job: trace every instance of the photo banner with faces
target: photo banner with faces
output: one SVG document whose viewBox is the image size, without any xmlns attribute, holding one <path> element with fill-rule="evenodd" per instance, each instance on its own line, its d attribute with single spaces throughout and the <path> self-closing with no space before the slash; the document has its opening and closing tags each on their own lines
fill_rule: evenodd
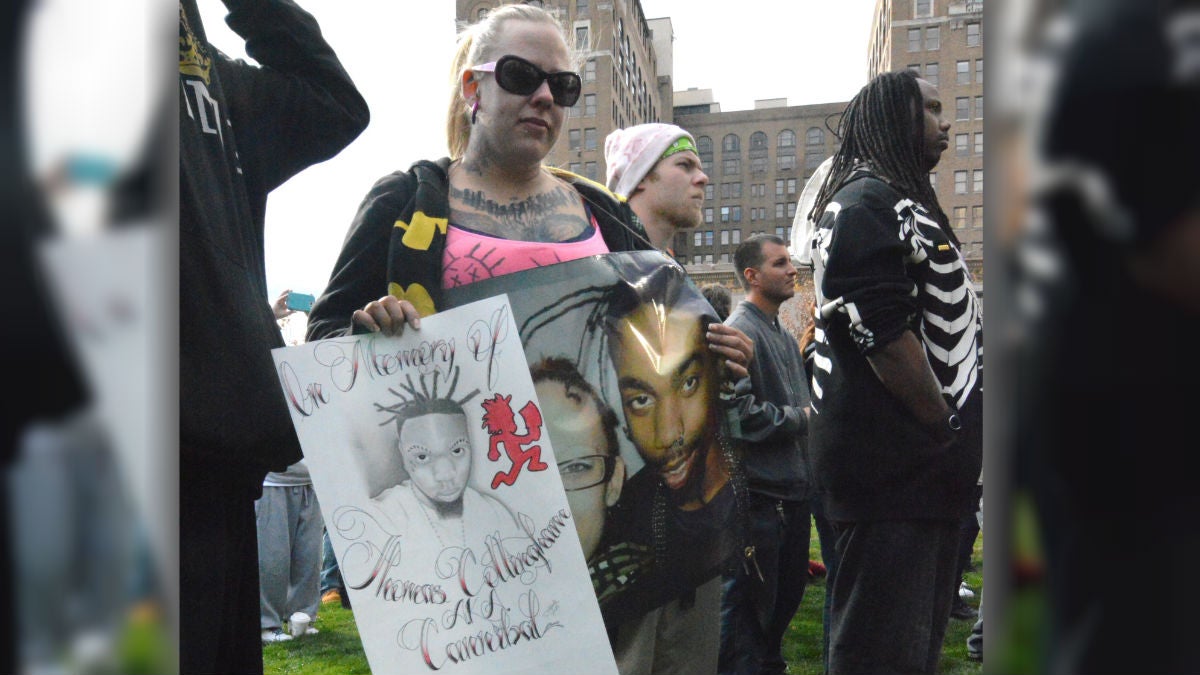
<svg viewBox="0 0 1200 675">
<path fill-rule="evenodd" d="M 422 319 L 421 327 L 391 338 L 374 334 L 328 339 L 273 350 L 273 357 L 350 600 L 368 661 L 374 673 L 567 673 L 587 662 L 589 672 L 615 675 L 617 671 L 552 448 L 507 297 L 499 295 Z"/>
<path fill-rule="evenodd" d="M 707 348 L 707 324 L 718 321 L 714 310 L 676 262 L 656 250 L 599 255 L 492 278 L 446 290 L 445 304 L 452 307 L 507 293 L 512 309 L 556 455 L 605 623 L 613 626 L 677 598 L 734 566 L 755 566 L 742 547 L 747 498 L 739 445 L 733 441 L 732 385 L 727 381 L 723 360 Z"/>
</svg>

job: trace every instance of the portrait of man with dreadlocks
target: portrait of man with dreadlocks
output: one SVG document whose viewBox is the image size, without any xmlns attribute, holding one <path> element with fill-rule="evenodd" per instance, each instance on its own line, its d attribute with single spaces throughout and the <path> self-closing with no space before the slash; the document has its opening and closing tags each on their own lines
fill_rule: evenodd
<svg viewBox="0 0 1200 675">
<path fill-rule="evenodd" d="M 503 296 L 482 298 L 423 318 L 420 327 L 392 336 L 374 334 L 321 339 L 273 351 L 283 391 L 321 503 L 331 546 L 343 576 L 367 657 L 373 672 L 414 672 L 441 669 L 452 662 L 457 673 L 573 672 L 578 663 L 587 663 L 589 672 L 617 674 L 581 539 L 594 548 L 603 523 L 593 521 L 578 529 L 564 485 L 595 507 L 593 487 L 618 476 L 615 456 L 592 457 L 603 450 L 581 426 L 579 439 L 564 435 L 562 457 L 548 433 L 551 414 L 559 424 L 572 408 L 542 408 L 509 301 Z"/>
<path fill-rule="evenodd" d="M 732 439 L 728 418 L 732 394 L 721 357 L 708 348 L 705 327 L 716 319 L 710 306 L 682 268 L 656 251 L 606 255 L 525 272 L 517 294 L 501 279 L 482 282 L 463 295 L 458 288 L 446 295 L 452 303 L 469 302 L 473 293 L 494 294 L 508 291 L 528 362 L 547 359 L 579 374 L 595 394 L 598 408 L 609 410 L 613 418 L 613 441 L 619 445 L 612 478 L 625 477 L 604 494 L 613 504 L 599 500 L 601 487 L 592 488 L 604 512 L 597 545 L 589 554 L 589 567 L 606 622 L 611 626 L 685 595 L 737 562 L 742 551 L 738 524 L 747 497 L 739 459 L 739 445 Z M 569 439 L 556 437 L 563 423 L 548 418 L 548 435 L 557 452 Z"/>
<path fill-rule="evenodd" d="M 464 405 L 478 395 L 478 389 L 458 398 L 454 396 L 456 376 L 445 395 L 439 397 L 436 386 L 430 391 L 422 375 L 416 383 L 411 376 L 401 390 L 389 388 L 397 401 L 375 404 L 376 409 L 386 415 L 380 426 L 394 424 L 396 432 L 396 449 L 406 478 L 377 495 L 373 501 L 398 527 L 408 541 L 421 544 L 432 556 L 421 569 L 432 571 L 442 551 L 482 546 L 486 536 L 498 533 L 502 536 L 517 534 L 517 524 L 503 503 L 491 495 L 482 493 L 469 485 L 475 452 L 472 447 Z M 430 558 L 406 548 L 408 558 Z"/>
<path fill-rule="evenodd" d="M 974 491 L 982 466 L 982 311 L 957 239 L 928 179 L 948 144 L 950 124 L 934 86 L 906 71 L 876 75 L 849 103 L 837 128 L 841 143 L 811 213 L 817 226 L 810 246 L 814 268 L 816 349 L 809 438 L 810 465 L 829 520 L 836 524 L 840 562 L 833 584 L 828 671 L 935 673 L 954 595 L 959 522 L 976 508 Z"/>
</svg>

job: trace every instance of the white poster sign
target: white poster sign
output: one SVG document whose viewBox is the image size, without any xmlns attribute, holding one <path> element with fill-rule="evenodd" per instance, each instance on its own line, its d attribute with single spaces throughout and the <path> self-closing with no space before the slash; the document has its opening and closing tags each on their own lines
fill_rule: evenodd
<svg viewBox="0 0 1200 675">
<path fill-rule="evenodd" d="M 617 673 L 589 575 L 507 296 L 498 296 L 424 318 L 419 330 L 408 329 L 399 337 L 368 335 L 323 340 L 273 350 L 276 367 L 350 597 L 368 661 L 374 673 L 567 673 L 586 663 L 589 674 Z"/>
</svg>

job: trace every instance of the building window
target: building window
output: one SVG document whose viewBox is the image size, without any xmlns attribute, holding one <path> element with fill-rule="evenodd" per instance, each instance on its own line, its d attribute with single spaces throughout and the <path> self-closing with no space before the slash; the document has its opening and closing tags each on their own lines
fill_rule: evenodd
<svg viewBox="0 0 1200 675">
<path fill-rule="evenodd" d="M 978 193 L 983 193 L 984 173 L 983 169 L 975 169 L 973 172 L 973 192 Z"/>
<path fill-rule="evenodd" d="M 584 115 L 586 117 L 596 117 L 596 108 L 597 98 L 595 94 L 584 94 L 584 101 L 585 106 Z"/>
<path fill-rule="evenodd" d="M 796 202 L 789 202 L 787 208 L 787 216 L 789 219 L 795 217 L 796 207 L 797 206 Z"/>
<path fill-rule="evenodd" d="M 579 129 L 571 129 L 568 131 L 569 145 L 569 150 L 580 150 L 581 133 Z"/>
<path fill-rule="evenodd" d="M 734 134 L 727 134 L 723 139 L 723 153 L 733 153 L 740 152 L 740 138 Z"/>
<path fill-rule="evenodd" d="M 984 82 L 984 59 L 980 58 L 975 60 L 975 79 L 976 83 L 981 84 Z"/>
<path fill-rule="evenodd" d="M 729 222 L 729 213 L 730 207 L 726 206 L 722 206 L 720 210 L 720 220 L 723 224 Z"/>
<path fill-rule="evenodd" d="M 584 150 L 597 150 L 597 129 L 593 128 L 586 128 L 584 131 Z"/>
<path fill-rule="evenodd" d="M 730 199 L 740 199 L 742 196 L 742 182 L 735 182 L 730 184 Z"/>
<path fill-rule="evenodd" d="M 587 26 L 577 26 L 575 29 L 576 45 L 576 49 L 582 51 L 586 51 L 590 49 L 589 40 L 589 31 Z"/>
<path fill-rule="evenodd" d="M 823 146 L 825 142 L 825 137 L 824 130 L 818 127 L 810 127 L 806 132 L 806 146 L 822 145 Z"/>
<path fill-rule="evenodd" d="M 585 176 L 589 179 L 594 181 L 598 179 L 597 162 L 585 162 Z"/>
<path fill-rule="evenodd" d="M 797 185 L 797 179 L 793 178 L 789 178 L 787 181 L 787 192 L 789 195 L 793 195 L 796 193 Z"/>
<path fill-rule="evenodd" d="M 589 0 L 576 0 L 576 15 L 586 15 L 589 10 Z"/>
<path fill-rule="evenodd" d="M 754 223 L 757 219 L 757 209 L 755 208 L 751 208 L 750 211 L 750 221 Z"/>
<path fill-rule="evenodd" d="M 921 17 L 928 17 L 932 15 L 932 0 L 915 0 L 914 18 Z"/>
<path fill-rule="evenodd" d="M 777 148 L 792 148 L 796 146 L 796 134 L 791 130 L 785 129 L 779 133 L 777 143 Z"/>
<path fill-rule="evenodd" d="M 965 121 L 970 119 L 970 101 L 969 97 L 957 97 L 955 101 L 956 107 L 956 114 L 955 121 Z"/>
<path fill-rule="evenodd" d="M 934 86 L 939 86 L 940 68 L 939 63 L 926 63 L 924 79 Z"/>
<path fill-rule="evenodd" d="M 729 257 L 729 253 L 725 252 L 727 253 L 722 253 L 720 256 L 720 262 L 723 263 L 729 263 L 730 261 Z"/>
<path fill-rule="evenodd" d="M 777 179 L 775 182 L 775 197 L 782 197 L 784 194 L 785 181 L 782 179 Z"/>
<path fill-rule="evenodd" d="M 775 235 L 782 238 L 786 236 L 785 231 L 785 227 L 781 226 L 775 228 Z"/>
<path fill-rule="evenodd" d="M 961 85 L 965 85 L 970 84 L 970 62 L 965 60 L 956 61 L 956 84 Z"/>
<path fill-rule="evenodd" d="M 698 231 L 694 233 L 694 247 L 698 247 L 702 245 L 702 232 Z"/>
<path fill-rule="evenodd" d="M 697 147 L 699 156 L 703 166 L 711 166 L 713 159 L 713 144 L 711 138 L 706 136 L 702 136 L 697 139 Z"/>
<path fill-rule="evenodd" d="M 956 228 L 964 228 L 967 224 L 967 208 L 962 206 L 958 207 L 954 207 L 953 211 L 954 215 L 954 219 L 953 226 Z"/>
<path fill-rule="evenodd" d="M 775 203 L 775 216 L 778 220 L 785 217 L 786 205 L 783 203 Z"/>
<path fill-rule="evenodd" d="M 955 194 L 962 195 L 967 194 L 967 171 L 964 170 L 954 171 L 954 182 L 955 186 L 954 190 Z"/>
<path fill-rule="evenodd" d="M 825 158 L 823 151 L 814 151 L 806 154 L 805 161 L 805 169 L 810 172 L 818 168 Z"/>
<path fill-rule="evenodd" d="M 592 82 L 596 80 L 596 65 L 595 60 L 590 59 L 585 63 L 584 67 L 582 79 L 585 82 Z"/>
<path fill-rule="evenodd" d="M 706 246 L 712 246 L 714 239 L 714 232 L 711 230 L 706 230 L 705 233 L 704 242 Z"/>
<path fill-rule="evenodd" d="M 476 20 L 481 21 L 487 17 L 490 10 L 489 8 L 482 8 L 477 11 Z"/>
<path fill-rule="evenodd" d="M 707 264 L 712 264 L 713 262 L 713 254 L 709 253 L 711 254 L 705 254 L 704 258 L 704 262 Z"/>
<path fill-rule="evenodd" d="M 705 200 L 712 200 L 714 197 L 714 185 L 710 183 L 705 186 Z"/>
<path fill-rule="evenodd" d="M 984 150 L 984 132 L 978 132 L 974 134 L 974 151 L 976 155 L 982 155 Z"/>
<path fill-rule="evenodd" d="M 573 162 L 568 165 L 568 170 L 572 173 L 578 175 L 582 175 L 582 167 L 581 163 Z"/>
<path fill-rule="evenodd" d="M 736 158 L 723 160 L 723 175 L 739 175 L 741 171 L 740 159 Z"/>
<path fill-rule="evenodd" d="M 966 26 L 966 42 L 968 47 L 976 47 L 981 45 L 981 24 L 977 23 L 968 23 Z"/>
<path fill-rule="evenodd" d="M 730 230 L 721 230 L 721 245 L 728 245 L 730 242 Z"/>
<path fill-rule="evenodd" d="M 742 217 L 741 212 L 741 206 L 737 205 L 731 207 L 731 221 L 736 223 L 741 221 Z"/>
<path fill-rule="evenodd" d="M 767 136 L 764 132 L 756 131 L 751 134 L 750 139 L 750 150 L 765 150 L 767 147 Z"/>
<path fill-rule="evenodd" d="M 928 26 L 925 30 L 925 49 L 929 51 L 938 50 L 940 47 L 940 26 Z"/>
<path fill-rule="evenodd" d="M 983 205 L 976 205 L 972 207 L 972 226 L 978 228 L 983 226 Z"/>
<path fill-rule="evenodd" d="M 777 166 L 778 170 L 791 170 L 795 168 L 796 164 L 796 159 L 794 155 L 785 156 L 781 156 L 777 157 Z"/>
<path fill-rule="evenodd" d="M 767 158 L 763 157 L 764 158 L 751 158 L 750 163 L 750 169 L 751 173 L 766 173 L 766 168 Z"/>
<path fill-rule="evenodd" d="M 714 219 L 714 210 L 711 206 L 704 209 L 704 223 L 712 223 Z M 697 239 L 697 245 L 699 245 L 699 239 Z M 699 234 L 696 235 L 699 237 Z"/>
<path fill-rule="evenodd" d="M 984 96 L 980 95 L 975 97 L 975 115 L 976 119 L 984 119 Z"/>
<path fill-rule="evenodd" d="M 919 77 L 922 77 L 921 64 L 909 64 L 906 69 L 912 72 Z"/>
<path fill-rule="evenodd" d="M 956 156 L 960 156 L 960 157 L 969 155 L 969 134 L 955 134 L 955 150 Z"/>
<path fill-rule="evenodd" d="M 921 28 L 910 28 L 908 31 L 908 52 L 916 52 L 921 51 Z"/>
</svg>

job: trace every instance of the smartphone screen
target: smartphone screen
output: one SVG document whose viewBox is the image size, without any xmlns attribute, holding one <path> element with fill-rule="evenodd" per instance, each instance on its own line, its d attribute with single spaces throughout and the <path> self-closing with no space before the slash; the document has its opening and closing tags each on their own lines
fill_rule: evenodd
<svg viewBox="0 0 1200 675">
<path fill-rule="evenodd" d="M 299 293 L 292 292 L 288 294 L 287 301 L 287 307 L 293 310 L 305 312 L 310 311 L 314 300 L 314 296 L 309 294 Z"/>
</svg>

